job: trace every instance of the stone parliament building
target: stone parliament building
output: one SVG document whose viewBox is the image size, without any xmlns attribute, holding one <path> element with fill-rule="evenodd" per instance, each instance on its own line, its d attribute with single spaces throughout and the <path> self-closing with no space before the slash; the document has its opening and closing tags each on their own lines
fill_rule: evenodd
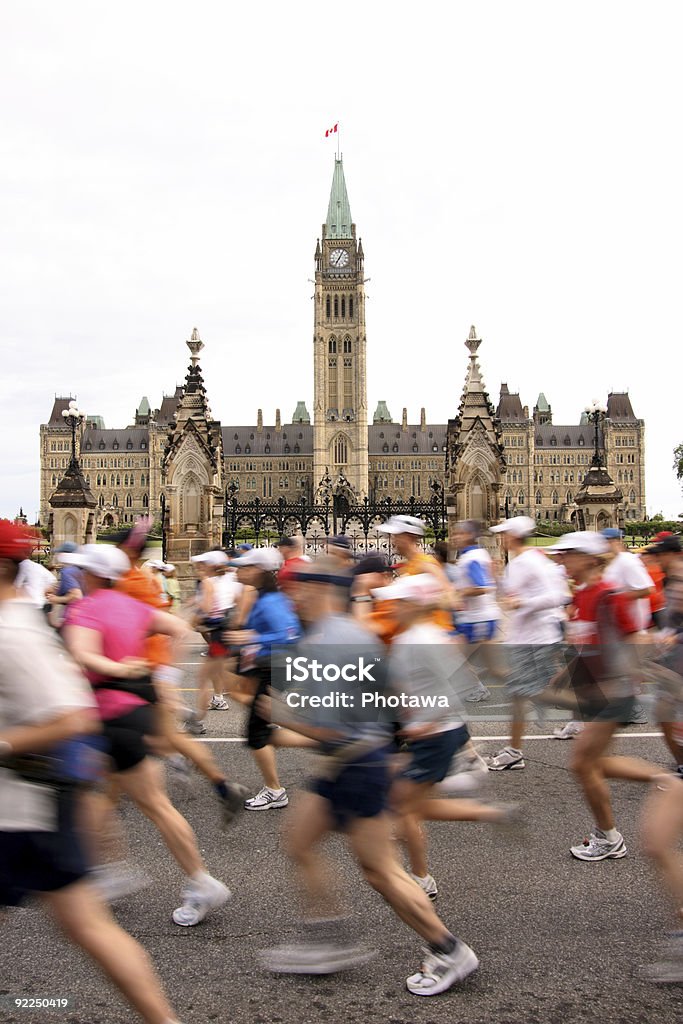
<svg viewBox="0 0 683 1024">
<path fill-rule="evenodd" d="M 374 506 L 389 499 L 426 501 L 442 487 L 449 520 L 472 517 L 491 523 L 506 515 L 529 514 L 538 520 L 596 526 L 645 518 L 644 422 L 635 416 L 628 393 L 609 393 L 597 440 L 585 414 L 573 425 L 554 424 L 551 405 L 541 393 L 532 410 L 503 383 L 495 408 L 486 390 L 478 360 L 480 340 L 473 326 L 465 343 L 469 352 L 461 403 L 448 423 L 429 423 L 423 406 L 417 422 L 409 422 L 407 407 L 395 421 L 384 401 L 378 400 L 369 423 L 363 247 L 352 220 L 342 161 L 336 157 L 326 220 L 315 249 L 314 342 L 312 419 L 304 400 L 297 401 L 290 419 L 283 423 L 279 408 L 269 424 L 259 409 L 252 425 L 224 425 L 213 418 L 200 366 L 201 340 L 196 327 L 187 343 L 192 355 L 185 380 L 154 409 L 143 397 L 128 427 L 107 428 L 99 416 L 89 416 L 77 433 L 77 451 L 92 522 L 98 529 L 128 524 L 143 513 L 159 519 L 163 499 L 172 560 L 180 560 L 221 541 L 227 491 L 242 505 L 258 497 L 261 502 L 319 502 L 322 482 L 353 504 L 367 499 Z M 49 525 L 58 502 L 52 501 L 70 461 L 71 432 L 62 415 L 71 398 L 56 396 L 47 422 L 40 426 L 40 521 Z M 53 539 L 79 539 L 75 520 L 66 515 Z M 599 453 L 602 478 L 588 477 L 595 451 Z M 583 521 L 576 516 L 580 506 L 592 510 Z"/>
</svg>

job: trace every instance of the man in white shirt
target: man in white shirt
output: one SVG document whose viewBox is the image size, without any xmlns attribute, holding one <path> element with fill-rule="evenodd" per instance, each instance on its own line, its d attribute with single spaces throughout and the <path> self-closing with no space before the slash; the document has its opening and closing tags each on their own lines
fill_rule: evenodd
<svg viewBox="0 0 683 1024">
<path fill-rule="evenodd" d="M 498 771 L 525 768 L 521 745 L 525 722 L 526 702 L 540 695 L 560 667 L 562 609 L 571 601 L 568 588 L 557 568 L 546 555 L 528 542 L 535 529 L 535 520 L 526 516 L 517 516 L 491 528 L 491 532 L 501 534 L 504 548 L 509 558 L 502 581 L 502 608 L 509 612 L 505 640 L 509 662 L 509 673 L 505 686 L 512 702 L 511 740 L 509 744 L 487 760 L 489 770 Z"/>
</svg>

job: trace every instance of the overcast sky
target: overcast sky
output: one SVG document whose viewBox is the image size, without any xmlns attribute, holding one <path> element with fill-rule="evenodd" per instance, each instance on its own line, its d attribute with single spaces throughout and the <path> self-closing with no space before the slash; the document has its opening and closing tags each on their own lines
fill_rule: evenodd
<svg viewBox="0 0 683 1024">
<path fill-rule="evenodd" d="M 503 380 L 531 407 L 544 390 L 557 423 L 576 423 L 586 401 L 628 388 L 636 414 L 647 422 L 647 512 L 677 517 L 683 502 L 672 468 L 672 447 L 683 440 L 680 422 L 682 197 L 680 4 L 613 2 L 376 2 L 227 4 L 222 2 L 10 2 L 4 4 L 0 40 L 0 316 L 4 383 L 0 417 L 0 516 L 38 513 L 39 424 L 47 420 L 55 394 L 75 393 L 86 412 L 102 414 L 108 427 L 126 425 L 143 393 L 154 406 L 185 377 L 188 355 L 184 342 L 196 325 L 206 345 L 202 363 L 213 414 L 224 423 L 254 423 L 258 405 L 270 423 L 277 405 L 288 420 L 300 398 L 312 409 L 313 254 L 329 199 L 335 144 L 324 139 L 324 130 L 338 121 L 352 213 L 366 253 L 369 407 L 384 398 L 396 420 L 405 405 L 413 422 L 424 404 L 430 422 L 444 422 L 457 411 L 466 367 L 465 339 L 472 323 L 484 339 L 479 358 L 494 403 Z"/>
</svg>

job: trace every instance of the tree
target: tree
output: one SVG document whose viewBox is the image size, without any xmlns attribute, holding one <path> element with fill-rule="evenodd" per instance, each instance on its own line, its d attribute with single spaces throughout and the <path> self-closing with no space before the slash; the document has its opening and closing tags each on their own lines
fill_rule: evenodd
<svg viewBox="0 0 683 1024">
<path fill-rule="evenodd" d="M 673 454 L 674 456 L 674 462 L 673 466 L 677 479 L 683 482 L 683 444 L 679 444 L 674 450 Z"/>
</svg>

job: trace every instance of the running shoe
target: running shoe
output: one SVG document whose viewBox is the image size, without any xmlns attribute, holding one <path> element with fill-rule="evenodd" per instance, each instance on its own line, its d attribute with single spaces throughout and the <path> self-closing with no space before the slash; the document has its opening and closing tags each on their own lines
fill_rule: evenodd
<svg viewBox="0 0 683 1024">
<path fill-rule="evenodd" d="M 205 735 L 207 731 L 205 723 L 199 719 L 195 712 L 188 712 L 184 720 L 180 723 L 179 728 L 180 732 L 185 732 L 196 737 L 196 736 Z"/>
<path fill-rule="evenodd" d="M 482 684 L 481 684 L 479 688 L 469 695 L 464 698 L 466 702 L 475 703 L 488 700 L 491 696 L 490 690 Z"/>
<path fill-rule="evenodd" d="M 417 876 L 416 874 L 410 873 L 410 877 L 416 882 L 433 903 L 438 897 L 438 888 L 434 878 L 429 874 L 423 877 Z"/>
<path fill-rule="evenodd" d="M 486 761 L 477 754 L 467 750 L 457 752 L 450 767 L 448 776 L 435 786 L 437 792 L 450 795 L 454 794 L 469 795 L 476 791 L 485 780 L 489 769 Z"/>
<path fill-rule="evenodd" d="M 218 695 L 214 694 L 208 707 L 209 710 L 225 710 L 229 709 L 230 705 L 226 698 L 222 695 Z"/>
<path fill-rule="evenodd" d="M 172 777 L 185 786 L 189 786 L 191 782 L 191 768 L 190 764 L 186 758 L 179 754 L 167 756 L 166 762 Z"/>
<path fill-rule="evenodd" d="M 683 931 L 670 934 L 665 942 L 662 959 L 641 969 L 640 973 L 642 978 L 657 984 L 678 984 L 683 983 Z"/>
<path fill-rule="evenodd" d="M 437 995 L 447 990 L 455 983 L 463 980 L 478 968 L 480 962 L 473 950 L 466 943 L 456 939 L 456 948 L 450 953 L 436 953 L 430 950 L 425 950 L 425 956 L 420 971 L 407 978 L 406 985 L 411 993 L 422 996 L 430 996 Z"/>
<path fill-rule="evenodd" d="M 299 942 L 262 951 L 259 956 L 262 963 L 269 970 L 276 973 L 307 974 L 318 975 L 334 973 L 359 966 L 376 955 L 376 951 L 356 944 L 336 942 Z"/>
<path fill-rule="evenodd" d="M 553 734 L 554 738 L 561 740 L 568 740 L 572 739 L 583 731 L 584 724 L 573 720 L 568 722 L 563 726 L 555 728 Z"/>
<path fill-rule="evenodd" d="M 274 790 L 264 786 L 255 797 L 245 800 L 244 805 L 244 809 L 252 811 L 259 811 L 269 809 L 275 809 L 284 807 L 288 805 L 288 797 L 285 789 Z"/>
<path fill-rule="evenodd" d="M 627 852 L 623 837 L 619 833 L 619 838 L 614 842 L 609 842 L 601 830 L 595 829 L 587 839 L 579 846 L 571 847 L 570 852 L 575 858 L 585 861 L 600 861 L 606 859 L 619 859 L 625 856 Z"/>
<path fill-rule="evenodd" d="M 507 746 L 494 755 L 485 759 L 489 771 L 517 770 L 525 768 L 522 752 L 510 746 Z"/>
<path fill-rule="evenodd" d="M 236 783 L 226 783 L 227 795 L 220 798 L 223 810 L 221 827 L 224 829 L 232 822 L 234 818 L 245 806 L 245 801 L 248 791 L 246 786 Z"/>
<path fill-rule="evenodd" d="M 101 900 L 106 903 L 113 903 L 136 893 L 151 884 L 151 880 L 140 871 L 132 867 L 124 861 L 120 861 L 96 866 L 90 870 L 89 879 Z"/>
<path fill-rule="evenodd" d="M 211 876 L 205 875 L 204 879 L 200 882 L 190 879 L 182 894 L 182 905 L 173 912 L 172 919 L 175 924 L 184 927 L 190 927 L 198 924 L 206 917 L 209 912 L 222 906 L 231 898 L 231 892 L 224 884 Z"/>
</svg>

